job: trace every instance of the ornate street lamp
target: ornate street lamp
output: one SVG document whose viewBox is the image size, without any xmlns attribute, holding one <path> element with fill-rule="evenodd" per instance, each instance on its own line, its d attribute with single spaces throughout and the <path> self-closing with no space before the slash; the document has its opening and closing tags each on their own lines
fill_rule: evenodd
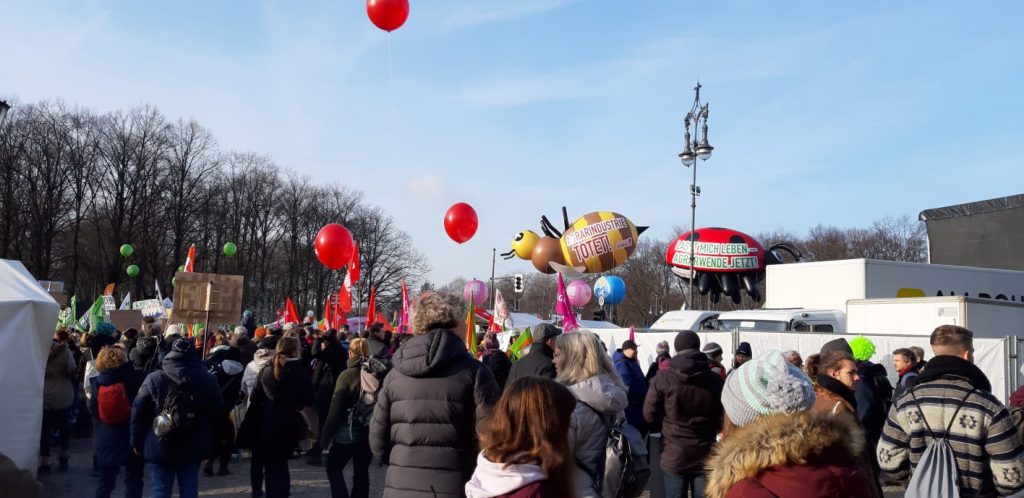
<svg viewBox="0 0 1024 498">
<path fill-rule="evenodd" d="M 0 100 L 0 125 L 2 125 L 5 119 L 6 115 L 8 111 L 11 107 L 6 101 Z"/>
<path fill-rule="evenodd" d="M 690 256 L 689 263 L 690 268 L 689 281 L 689 307 L 693 309 L 694 295 L 694 284 L 695 228 L 696 197 L 702 192 L 696 182 L 697 159 L 704 161 L 710 158 L 714 148 L 708 143 L 708 124 L 709 104 L 700 102 L 700 90 L 702 85 L 698 82 L 695 88 L 695 98 L 691 109 L 687 114 L 684 120 L 685 133 L 684 138 L 684 150 L 678 155 L 684 166 L 692 168 L 692 181 L 690 186 L 691 202 Z M 691 124 L 693 129 L 691 141 Z"/>
</svg>

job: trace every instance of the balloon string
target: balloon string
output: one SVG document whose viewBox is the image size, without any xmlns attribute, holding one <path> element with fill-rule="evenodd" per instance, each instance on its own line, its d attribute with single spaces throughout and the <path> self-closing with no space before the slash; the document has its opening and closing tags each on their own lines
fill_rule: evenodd
<svg viewBox="0 0 1024 498">
<path fill-rule="evenodd" d="M 395 126 L 395 98 L 393 70 L 392 47 L 392 32 L 389 31 L 387 35 L 388 45 L 388 54 L 389 76 L 389 88 L 392 126 Z"/>
</svg>

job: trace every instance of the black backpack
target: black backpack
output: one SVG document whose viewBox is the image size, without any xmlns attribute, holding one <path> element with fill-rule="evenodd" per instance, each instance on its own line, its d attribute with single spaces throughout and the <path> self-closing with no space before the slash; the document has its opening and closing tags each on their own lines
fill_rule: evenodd
<svg viewBox="0 0 1024 498">
<path fill-rule="evenodd" d="M 648 460 L 648 451 L 643 437 L 638 430 L 623 419 L 614 422 L 608 427 L 604 466 L 596 471 L 589 469 L 577 458 L 577 465 L 590 474 L 596 485 L 600 486 L 601 498 L 636 498 L 643 494 L 651 473 Z M 586 403 L 580 402 L 590 409 L 604 422 L 603 414 Z"/>
<path fill-rule="evenodd" d="M 161 413 L 154 419 L 154 431 L 161 439 L 170 441 L 183 439 L 191 432 L 196 423 L 196 398 L 192 384 L 186 379 L 179 383 L 175 383 L 167 374 L 162 372 L 167 382 L 171 387 L 163 400 Z"/>
</svg>

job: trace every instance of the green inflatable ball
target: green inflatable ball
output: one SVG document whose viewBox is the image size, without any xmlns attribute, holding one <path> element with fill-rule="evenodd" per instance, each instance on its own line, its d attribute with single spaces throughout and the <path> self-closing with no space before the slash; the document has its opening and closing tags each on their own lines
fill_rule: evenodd
<svg viewBox="0 0 1024 498">
<path fill-rule="evenodd" d="M 185 267 L 186 266 L 182 265 L 178 267 L 177 271 L 179 272 L 183 272 L 185 271 Z"/>
<path fill-rule="evenodd" d="M 120 255 L 125 258 L 131 257 L 134 252 L 134 247 L 130 244 L 123 244 L 119 249 Z"/>
<path fill-rule="evenodd" d="M 227 242 L 223 247 L 223 252 L 225 256 L 229 257 L 233 257 L 237 252 L 237 247 L 235 243 L 231 242 Z"/>
<path fill-rule="evenodd" d="M 176 286 L 176 278 L 174 277 L 172 277 L 172 287 Z"/>
<path fill-rule="evenodd" d="M 135 277 L 139 275 L 140 270 L 138 266 L 133 264 L 134 265 L 129 265 L 126 270 L 127 275 L 131 277 Z"/>
</svg>

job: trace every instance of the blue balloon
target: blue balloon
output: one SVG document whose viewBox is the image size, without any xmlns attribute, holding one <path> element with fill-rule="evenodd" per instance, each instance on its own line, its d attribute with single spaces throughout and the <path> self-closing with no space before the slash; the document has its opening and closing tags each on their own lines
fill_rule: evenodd
<svg viewBox="0 0 1024 498">
<path fill-rule="evenodd" d="M 603 299 L 604 304 L 616 305 L 621 303 L 624 300 L 626 292 L 626 284 L 620 277 L 612 275 L 600 277 L 595 283 L 594 288 L 594 294 L 599 300 Z"/>
</svg>

